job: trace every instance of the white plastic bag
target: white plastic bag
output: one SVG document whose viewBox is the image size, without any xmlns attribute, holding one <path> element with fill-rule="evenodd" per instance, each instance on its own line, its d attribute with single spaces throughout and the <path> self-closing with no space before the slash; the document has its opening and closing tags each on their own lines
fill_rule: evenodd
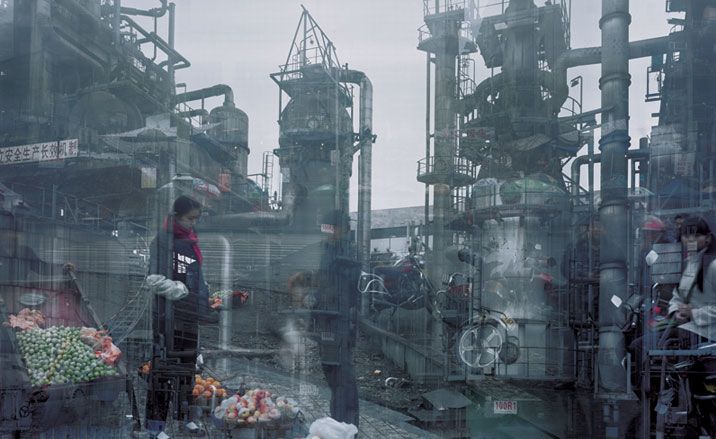
<svg viewBox="0 0 716 439">
<path fill-rule="evenodd" d="M 148 276 L 146 279 L 147 286 L 152 293 L 157 295 L 166 297 L 167 300 L 174 301 L 179 300 L 187 296 L 189 292 L 186 286 L 180 281 L 176 281 L 169 279 L 162 275 L 153 274 Z"/>
<path fill-rule="evenodd" d="M 309 429 L 309 435 L 314 435 L 318 436 L 322 439 L 353 439 L 358 431 L 357 427 L 352 424 L 348 424 L 341 422 L 329 417 L 325 417 L 316 420 L 312 423 Z"/>
</svg>

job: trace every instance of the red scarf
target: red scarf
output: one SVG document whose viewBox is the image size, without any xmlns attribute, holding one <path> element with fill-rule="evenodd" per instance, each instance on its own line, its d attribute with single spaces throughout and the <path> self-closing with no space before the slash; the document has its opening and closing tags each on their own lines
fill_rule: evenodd
<svg viewBox="0 0 716 439">
<path fill-rule="evenodd" d="M 173 224 L 173 235 L 175 239 L 186 240 L 192 243 L 192 249 L 194 250 L 196 258 L 200 266 L 202 264 L 203 258 L 198 242 L 198 238 L 193 229 L 188 229 L 178 223 L 174 217 Z M 168 222 L 169 218 L 166 218 L 163 225 L 163 229 L 168 232 Z"/>
</svg>

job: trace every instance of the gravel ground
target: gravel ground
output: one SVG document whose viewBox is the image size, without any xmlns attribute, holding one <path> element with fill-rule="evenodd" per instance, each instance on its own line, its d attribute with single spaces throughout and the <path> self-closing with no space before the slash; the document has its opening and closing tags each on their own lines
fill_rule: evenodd
<svg viewBox="0 0 716 439">
<path fill-rule="evenodd" d="M 297 337 L 292 345 L 287 344 L 284 339 L 291 338 L 284 335 L 291 318 L 280 310 L 288 308 L 286 297 L 280 293 L 261 292 L 253 295 L 247 304 L 233 310 L 233 345 L 240 348 L 262 350 L 276 350 L 276 354 L 261 360 L 268 367 L 290 374 L 304 374 L 322 382 L 323 377 L 317 343 L 306 337 Z M 415 407 L 420 403 L 421 395 L 431 389 L 412 383 L 408 374 L 385 358 L 378 347 L 371 344 L 363 335 L 359 333 L 353 355 L 356 377 L 360 398 L 406 414 L 408 409 Z M 210 343 L 217 339 L 219 331 L 215 328 L 203 328 L 202 338 Z"/>
</svg>

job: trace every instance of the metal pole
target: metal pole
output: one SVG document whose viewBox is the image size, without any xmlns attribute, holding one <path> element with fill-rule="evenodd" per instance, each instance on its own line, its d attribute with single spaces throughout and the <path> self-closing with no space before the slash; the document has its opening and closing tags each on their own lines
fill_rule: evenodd
<svg viewBox="0 0 716 439">
<path fill-rule="evenodd" d="M 426 168 L 428 163 L 430 155 L 431 123 L 431 60 L 431 55 L 428 51 L 426 54 L 426 117 L 425 124 L 426 128 L 425 137 L 425 152 Z M 430 199 L 430 187 L 426 182 L 425 187 L 425 201 L 424 214 L 425 218 L 424 223 L 425 227 L 424 228 L 425 244 L 427 247 L 428 241 L 428 233 L 427 233 L 429 221 Z"/>
<path fill-rule="evenodd" d="M 600 82 L 602 101 L 602 126 L 600 148 L 602 156 L 601 175 L 601 188 L 602 200 L 599 210 L 601 228 L 609 233 L 600 233 L 599 351 L 598 355 L 599 391 L 601 396 L 618 393 L 624 393 L 625 371 L 621 364 L 625 354 L 625 341 L 621 328 L 625 319 L 623 312 L 615 306 L 612 299 L 616 297 L 623 301 L 627 295 L 627 219 L 628 215 L 627 188 L 627 166 L 626 152 L 629 146 L 628 115 L 630 74 L 629 69 L 629 27 L 631 19 L 629 12 L 629 0 L 603 0 L 600 27 L 602 31 L 602 75 Z"/>
<path fill-rule="evenodd" d="M 373 98 L 372 84 L 368 77 L 363 75 L 360 84 L 360 122 L 359 126 L 360 134 L 359 183 L 359 213 L 360 235 L 356 237 L 360 250 L 360 261 L 364 272 L 370 272 L 371 229 L 372 205 L 372 144 L 373 140 L 372 127 L 372 120 Z M 365 299 L 361 305 L 361 314 L 365 316 L 369 313 L 369 302 Z"/>
<path fill-rule="evenodd" d="M 232 295 L 230 294 L 225 298 L 220 314 L 220 322 L 219 345 L 220 349 L 227 350 L 231 347 L 232 333 Z M 221 278 L 221 289 L 224 291 L 231 291 L 233 286 L 231 273 L 233 264 L 232 249 L 228 239 L 224 236 L 217 236 L 223 247 L 223 252 Z M 222 358 L 222 367 L 228 367 L 229 358 Z"/>
<path fill-rule="evenodd" d="M 170 96 L 173 96 L 175 92 L 174 58 L 172 54 L 173 50 L 175 46 L 175 4 L 170 2 L 169 7 L 168 40 L 168 44 L 172 51 L 168 55 L 168 62 L 167 69 L 169 77 Z"/>
<path fill-rule="evenodd" d="M 53 184 L 52 187 L 52 195 L 51 214 L 51 218 L 54 219 L 56 218 L 57 197 L 57 185 Z"/>
<path fill-rule="evenodd" d="M 118 47 L 121 41 L 120 27 L 121 25 L 121 0 L 114 0 L 114 10 L 112 18 L 114 37 L 115 46 Z"/>
</svg>

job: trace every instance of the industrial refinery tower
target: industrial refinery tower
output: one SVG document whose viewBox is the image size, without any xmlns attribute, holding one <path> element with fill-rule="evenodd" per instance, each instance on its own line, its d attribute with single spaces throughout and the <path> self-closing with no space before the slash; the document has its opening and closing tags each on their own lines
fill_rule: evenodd
<svg viewBox="0 0 716 439">
<path fill-rule="evenodd" d="M 418 181 L 426 185 L 426 226 L 428 222 L 428 210 L 430 203 L 430 185 L 433 189 L 433 221 L 428 234 L 432 236 L 428 261 L 428 271 L 434 282 L 439 282 L 447 272 L 444 253 L 454 240 L 453 232 L 447 228 L 454 212 L 453 194 L 459 189 L 475 182 L 475 168 L 472 162 L 458 155 L 460 131 L 457 103 L 458 93 L 458 78 L 457 63 L 460 55 L 472 53 L 477 49 L 465 28 L 464 1 L 433 2 L 424 1 L 425 24 L 419 30 L 419 50 L 427 52 L 427 93 L 428 107 L 426 117 L 426 157 L 418 162 Z M 434 94 L 434 110 L 431 111 L 430 97 Z"/>
<path fill-rule="evenodd" d="M 324 214 L 337 209 L 347 215 L 349 211 L 349 188 L 354 153 L 360 151 L 358 217 L 357 231 L 358 255 L 366 270 L 370 251 L 371 151 L 375 137 L 372 132 L 372 84 L 363 72 L 339 65 L 335 47 L 308 11 L 304 8 L 296 30 L 286 62 L 277 73 L 270 74 L 280 89 L 279 98 L 280 147 L 274 151 L 279 157 L 283 179 L 282 188 L 284 196 L 295 201 L 293 226 L 295 230 L 314 230 Z M 353 86 L 360 87 L 359 123 L 358 132 L 354 132 L 353 115 Z M 283 106 L 283 93 L 289 97 L 289 101 Z"/>
<path fill-rule="evenodd" d="M 644 215 L 642 199 L 658 214 L 706 212 L 712 209 L 712 154 L 713 122 L 708 109 L 713 99 L 712 52 L 703 45 L 713 33 L 716 7 L 709 2 L 666 1 L 667 12 L 686 12 L 685 18 L 671 19 L 672 32 L 666 36 L 629 42 L 630 16 L 628 0 L 602 0 L 601 46 L 574 49 L 570 48 L 570 1 L 549 1 L 538 7 L 533 0 L 501 1 L 481 7 L 478 1 L 424 1 L 425 25 L 418 48 L 435 55 L 428 55 L 427 157 L 419 165 L 419 181 L 434 186 L 431 275 L 436 283 L 452 268 L 444 260 L 445 250 L 455 242 L 459 226 L 468 225 L 465 244 L 470 245 L 477 266 L 467 321 L 458 331 L 456 352 L 465 367 L 467 380 L 495 376 L 497 384 L 481 381 L 475 392 L 487 400 L 506 399 L 501 378 L 547 381 L 558 379 L 592 383 L 604 416 L 592 427 L 623 433 L 635 404 L 618 402 L 633 399 L 627 374 L 624 329 L 628 324 L 624 303 L 631 295 L 630 283 L 640 282 L 634 267 L 642 263 L 630 254 L 641 237 L 631 227 Z M 645 138 L 639 150 L 629 148 L 629 59 L 653 57 L 648 74 L 657 87 L 647 92 L 647 100 L 662 99 L 659 126 L 654 128 L 650 146 Z M 581 76 L 568 81 L 569 68 L 601 64 L 601 108 L 583 110 L 581 101 L 569 97 L 569 87 L 584 87 Z M 475 183 L 467 193 L 466 212 L 449 205 L 450 190 L 470 184 L 470 166 L 460 168 L 461 159 L 480 168 Z M 474 41 L 490 76 L 479 81 L 469 74 Z M 560 438 L 571 427 L 561 422 L 539 423 Z M 601 163 L 599 203 L 595 202 L 594 163 Z M 580 188 L 581 166 L 590 165 L 589 189 Z M 536 419 L 526 398 L 520 416 L 532 422 Z M 586 224 L 585 246 L 572 231 Z M 600 128 L 599 154 L 594 154 L 594 129 Z M 572 178 L 565 176 L 562 168 L 572 160 Z M 554 397 L 545 395 L 538 406 L 547 408 Z M 586 268 L 575 268 L 575 259 L 587 259 Z M 603 232 L 593 236 L 595 222 Z M 576 157 L 585 145 L 589 154 Z M 435 71 L 434 94 L 430 74 Z M 709 90 L 697 97 L 695 90 Z"/>
</svg>

